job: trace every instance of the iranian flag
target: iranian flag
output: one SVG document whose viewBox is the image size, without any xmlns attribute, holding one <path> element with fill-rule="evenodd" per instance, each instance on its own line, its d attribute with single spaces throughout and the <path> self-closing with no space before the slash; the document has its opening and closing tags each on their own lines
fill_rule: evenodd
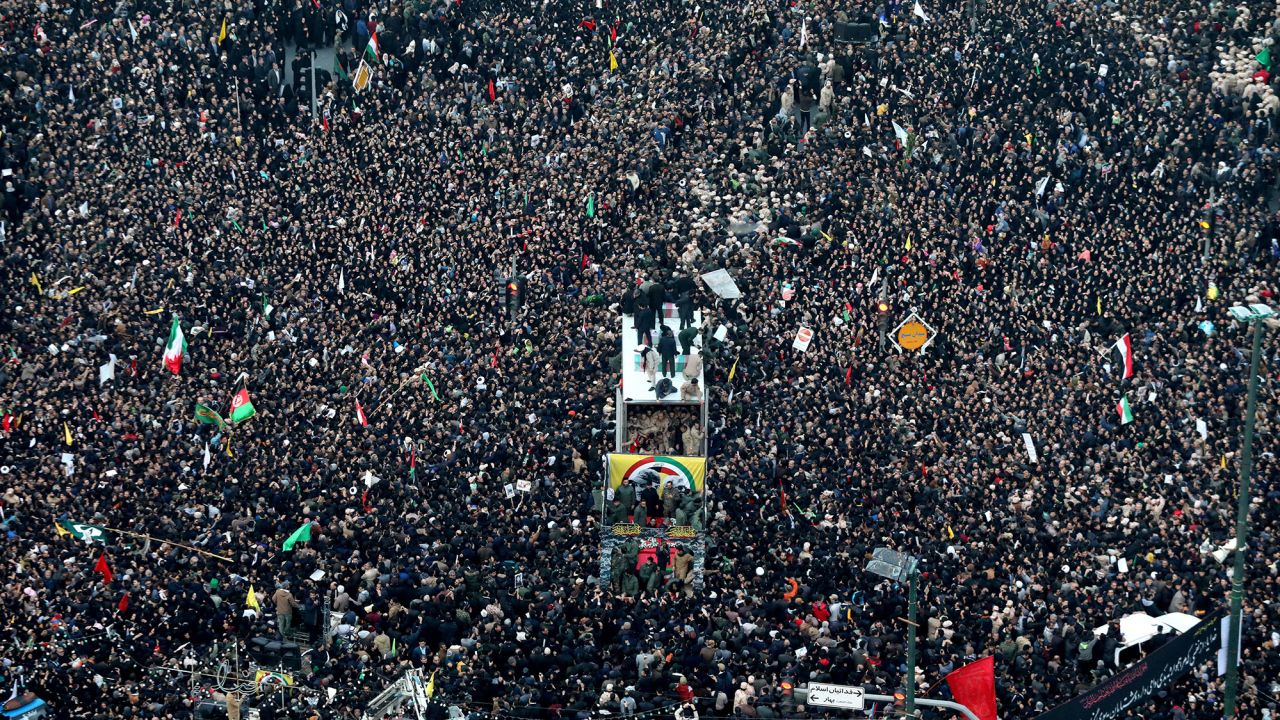
<svg viewBox="0 0 1280 720">
<path fill-rule="evenodd" d="M 366 416 L 361 405 L 357 399 L 355 402 L 356 416 L 358 421 L 362 427 L 367 427 L 368 424 Z"/>
<path fill-rule="evenodd" d="M 369 42 L 366 47 L 366 52 L 372 57 L 374 61 L 380 61 L 380 54 L 376 31 L 376 29 L 371 35 Z"/>
<path fill-rule="evenodd" d="M 1130 404 L 1126 393 L 1121 399 L 1117 405 L 1116 408 L 1120 418 L 1121 425 L 1127 424 L 1133 421 L 1134 418 Z"/>
<path fill-rule="evenodd" d="M 180 373 L 181 366 L 187 346 L 183 332 L 180 326 L 179 318 L 174 315 L 170 335 L 165 347 L 163 358 L 166 368 L 176 376 Z"/>
<path fill-rule="evenodd" d="M 1129 379 L 1134 375 L 1133 352 L 1130 335 L 1127 333 L 1114 344 L 1113 348 L 1120 353 L 1123 364 L 1123 379 Z"/>
<path fill-rule="evenodd" d="M 256 410 L 251 401 L 247 388 L 241 390 L 232 398 L 230 419 L 232 423 L 239 423 L 252 417 L 256 414 Z"/>
</svg>

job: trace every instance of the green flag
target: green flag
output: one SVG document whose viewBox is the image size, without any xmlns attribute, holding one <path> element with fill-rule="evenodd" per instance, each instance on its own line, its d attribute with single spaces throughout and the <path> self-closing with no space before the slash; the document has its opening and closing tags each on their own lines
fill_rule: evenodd
<svg viewBox="0 0 1280 720">
<path fill-rule="evenodd" d="M 439 401 L 439 396 L 435 387 L 431 380 L 424 373 L 422 376 L 423 381 L 425 382 L 432 394 L 435 400 Z"/>
<path fill-rule="evenodd" d="M 586 210 L 586 214 L 588 218 L 594 218 L 596 213 L 595 199 L 594 192 L 588 196 Z"/>
<path fill-rule="evenodd" d="M 105 542 L 107 531 L 104 527 L 77 522 L 67 519 L 59 520 L 59 525 L 76 538 L 87 542 L 100 541 Z"/>
<path fill-rule="evenodd" d="M 310 528 L 311 522 L 303 523 L 303 525 L 284 541 L 282 548 L 285 551 L 291 551 L 296 543 L 301 542 L 309 542 L 311 538 Z"/>
<path fill-rule="evenodd" d="M 1268 70 L 1270 70 L 1272 66 L 1270 48 L 1265 46 L 1264 49 L 1254 57 L 1258 63 Z"/>
<path fill-rule="evenodd" d="M 225 428 L 225 420 L 214 410 L 200 403 L 195 403 L 194 418 L 197 422 L 204 424 L 211 424 L 216 425 L 220 431 Z"/>
<path fill-rule="evenodd" d="M 231 402 L 231 422 L 238 423 L 253 417 L 256 413 L 256 409 L 252 403 L 246 388 L 243 388 L 234 396 Z"/>
<path fill-rule="evenodd" d="M 344 81 L 349 80 L 349 76 L 343 69 L 336 56 L 335 56 L 333 69 L 335 74 Z"/>
</svg>

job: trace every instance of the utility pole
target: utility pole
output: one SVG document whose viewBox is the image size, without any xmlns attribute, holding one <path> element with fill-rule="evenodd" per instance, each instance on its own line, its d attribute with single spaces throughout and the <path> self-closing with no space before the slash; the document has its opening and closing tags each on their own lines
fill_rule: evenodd
<svg viewBox="0 0 1280 720">
<path fill-rule="evenodd" d="M 914 717 L 916 673 L 916 660 L 917 596 L 917 585 L 918 573 L 914 569 L 910 572 L 909 581 L 909 607 L 907 653 L 906 704 L 906 712 L 908 717 Z"/>
<path fill-rule="evenodd" d="M 1259 304 L 1230 307 L 1231 315 L 1238 321 L 1253 324 L 1253 341 L 1241 458 L 1236 527 L 1236 545 L 1230 599 L 1229 634 L 1228 639 L 1226 685 L 1224 697 L 1224 719 L 1231 720 L 1235 719 L 1239 680 L 1238 656 L 1240 651 L 1242 611 L 1245 575 L 1245 556 L 1249 526 L 1250 496 L 1250 477 L 1252 469 L 1252 445 L 1255 420 L 1259 370 L 1266 319 L 1275 314 L 1268 306 Z"/>
<path fill-rule="evenodd" d="M 509 275 L 509 283 L 517 283 L 517 260 L 514 256 L 511 261 L 511 271 Z M 513 302 L 509 302 L 512 324 L 518 324 L 518 310 L 517 303 Z M 515 293 L 515 290 L 510 291 Z"/>
<path fill-rule="evenodd" d="M 310 75 L 311 105 L 311 115 L 314 122 L 317 118 L 317 100 L 315 68 L 317 60 L 317 54 L 314 50 L 311 52 Z"/>
<path fill-rule="evenodd" d="M 865 571 L 900 583 L 906 574 L 909 586 L 909 602 L 906 692 L 905 697 L 905 712 L 908 717 L 914 717 L 915 703 L 917 600 L 918 558 L 880 546 L 873 551 L 872 558 L 865 567 Z"/>
<path fill-rule="evenodd" d="M 1216 224 L 1217 216 L 1216 201 L 1217 203 L 1215 189 L 1211 186 L 1205 221 L 1209 226 L 1203 234 L 1202 251 L 1202 266 L 1207 266 L 1210 259 L 1212 242 L 1216 233 Z"/>
</svg>

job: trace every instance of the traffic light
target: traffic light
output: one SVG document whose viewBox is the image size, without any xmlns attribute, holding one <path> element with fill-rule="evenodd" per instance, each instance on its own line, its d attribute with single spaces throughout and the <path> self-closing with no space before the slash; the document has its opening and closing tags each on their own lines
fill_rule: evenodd
<svg viewBox="0 0 1280 720">
<path fill-rule="evenodd" d="M 505 282 L 506 301 L 509 308 L 514 311 L 523 307 L 524 299 L 525 280 L 522 278 L 508 278 Z"/>
</svg>

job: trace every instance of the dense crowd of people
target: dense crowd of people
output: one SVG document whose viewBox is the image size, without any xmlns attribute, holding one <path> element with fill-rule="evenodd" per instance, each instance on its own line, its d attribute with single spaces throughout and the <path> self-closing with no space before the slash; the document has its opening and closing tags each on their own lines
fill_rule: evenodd
<svg viewBox="0 0 1280 720">
<path fill-rule="evenodd" d="M 646 713 L 805 718 L 828 711 L 799 704 L 784 684 L 823 681 L 895 691 L 905 670 L 905 587 L 862 572 L 870 549 L 887 545 L 921 558 L 920 694 L 947 698 L 947 672 L 994 654 L 1001 718 L 1032 718 L 1116 671 L 1089 633 L 1128 612 L 1208 614 L 1226 604 L 1230 568 L 1213 553 L 1232 537 L 1250 341 L 1225 308 L 1248 298 L 1275 303 L 1277 157 L 1270 54 L 1275 8 L 1207 3 L 932 2 L 853 8 L 826 1 L 598 0 L 594 3 L 391 0 L 188 3 L 0 0 L 0 168 L 3 172 L 0 434 L 4 628 L 0 685 L 44 698 L 55 718 L 191 718 L 228 643 L 322 622 L 326 602 L 339 617 L 333 639 L 313 642 L 290 691 L 244 698 L 268 717 L 355 718 L 385 685 L 415 668 L 434 678 L 435 712 L 545 718 Z M 705 444 L 708 462 L 705 585 L 696 591 L 680 571 L 625 588 L 598 583 L 603 455 L 613 450 L 621 303 L 643 282 L 700 311 L 708 434 L 656 417 L 644 441 L 662 449 Z M 1278 717 L 1280 568 L 1273 333 L 1264 344 L 1243 647 L 1242 718 Z M 1209 719 L 1221 715 L 1223 682 L 1208 666 L 1128 711 L 1129 717 Z M 925 351 L 900 354 L 884 336 L 913 310 L 937 333 Z M 192 418 L 196 402 L 229 417 L 232 394 L 246 388 L 258 414 L 228 427 Z M 175 315 L 188 343 L 177 375 L 161 360 Z M 726 268 L 744 295 L 723 301 L 696 278 Z M 878 42 L 843 43 L 838 25 L 867 20 Z M 1131 336 L 1136 374 L 1125 380 L 1111 346 Z M 512 320 L 505 287 L 513 273 L 525 279 L 524 306 Z M 62 532 L 69 522 L 110 529 L 95 543 Z M 792 348 L 799 327 L 815 331 L 807 352 Z M 1222 80 L 1224 56 L 1244 80 Z"/>
</svg>

